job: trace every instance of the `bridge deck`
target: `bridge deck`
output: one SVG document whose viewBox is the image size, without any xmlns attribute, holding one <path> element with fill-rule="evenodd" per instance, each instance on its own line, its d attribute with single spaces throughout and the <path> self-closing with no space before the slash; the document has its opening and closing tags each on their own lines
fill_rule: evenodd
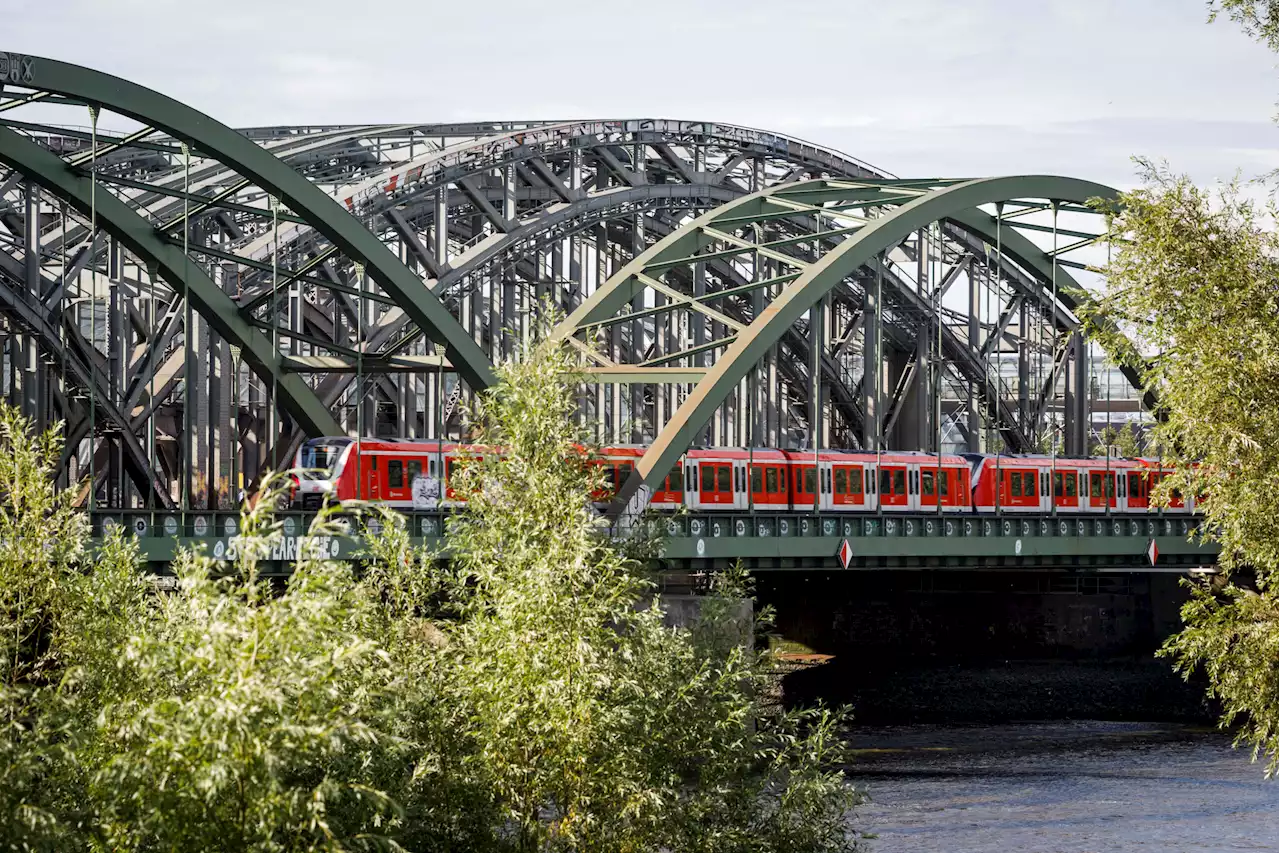
<svg viewBox="0 0 1280 853">
<path fill-rule="evenodd" d="M 1191 540 L 1197 520 L 1186 516 L 1022 515 L 985 516 L 924 514 L 868 516 L 741 513 L 716 513 L 655 517 L 648 522 L 667 535 L 662 554 L 663 568 L 676 571 L 712 570 L 741 559 L 752 570 L 841 570 L 837 553 L 845 539 L 851 546 L 850 570 L 866 568 L 1047 569 L 1183 572 L 1215 563 L 1217 548 Z M 168 563 L 180 547 L 205 547 L 214 558 L 226 559 L 234 547 L 239 517 L 229 512 L 180 513 L 106 512 L 94 515 L 94 533 L 99 536 L 107 525 L 122 524 L 137 538 L 144 558 L 151 563 Z M 282 513 L 285 537 L 275 558 L 282 566 L 292 561 L 314 514 Z M 442 545 L 441 534 L 447 515 L 437 512 L 407 513 L 410 534 L 418 544 Z M 357 558 L 363 553 L 361 531 L 353 530 L 351 536 L 326 540 L 322 545 L 332 557 Z M 1153 564 L 1148 553 L 1153 540 L 1158 553 Z"/>
</svg>

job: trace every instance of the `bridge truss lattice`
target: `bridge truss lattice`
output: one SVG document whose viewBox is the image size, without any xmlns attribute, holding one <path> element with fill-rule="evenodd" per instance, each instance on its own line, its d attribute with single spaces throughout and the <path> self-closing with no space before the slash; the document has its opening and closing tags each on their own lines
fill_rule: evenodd
<svg viewBox="0 0 1280 853">
<path fill-rule="evenodd" d="M 601 441 L 649 444 L 640 475 L 656 479 L 689 444 L 867 448 L 1086 452 L 1089 436 L 1088 362 L 1077 315 L 1081 270 L 1098 260 L 1104 223 L 1085 202 L 1115 196 L 1110 188 L 1068 178 L 899 179 L 846 154 L 782 135 L 715 122 L 633 119 L 232 129 L 183 104 L 128 81 L 53 60 L 0 52 L 0 307 L 3 392 L 40 422 L 66 421 L 64 476 L 93 483 L 82 497 L 91 506 L 213 509 L 231 504 L 239 484 L 282 462 L 306 436 L 337 433 L 405 437 L 462 437 L 461 401 L 493 381 L 491 365 L 512 353 L 548 299 L 566 315 L 555 333 L 581 350 L 591 383 L 580 390 L 580 415 Z"/>
</svg>

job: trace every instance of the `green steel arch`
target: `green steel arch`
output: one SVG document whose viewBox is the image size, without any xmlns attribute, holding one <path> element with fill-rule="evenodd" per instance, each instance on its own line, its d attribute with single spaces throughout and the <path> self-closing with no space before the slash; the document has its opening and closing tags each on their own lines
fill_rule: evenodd
<svg viewBox="0 0 1280 853">
<path fill-rule="evenodd" d="M 87 215 L 94 211 L 101 226 L 132 251 L 152 264 L 170 282 L 180 283 L 187 289 L 192 308 L 205 317 L 222 337 L 240 346 L 246 363 L 265 381 L 277 381 L 282 405 L 304 429 L 314 435 L 341 434 L 341 429 L 332 414 L 300 376 L 283 371 L 280 357 L 264 334 L 254 329 L 238 312 L 232 299 L 196 264 L 192 263 L 180 247 L 163 239 L 150 223 L 109 192 L 93 193 L 91 179 L 76 172 L 58 156 L 6 128 L 0 128 L 0 160 Z"/>
<path fill-rule="evenodd" d="M 164 95 L 121 78 L 57 60 L 8 53 L 10 67 L 22 69 L 13 82 L 27 88 L 58 94 L 94 106 L 102 106 L 184 140 L 201 152 L 215 157 L 275 196 L 353 259 L 363 262 L 369 274 L 431 339 L 444 346 L 450 363 L 473 389 L 480 390 L 494 383 L 494 375 L 489 361 L 479 346 L 415 274 L 335 200 L 262 147 L 231 128 L 198 111 Z M 229 300 L 230 310 L 224 305 L 205 307 L 217 311 L 236 310 Z"/>
<path fill-rule="evenodd" d="M 610 510 L 615 515 L 623 511 L 642 486 L 656 487 L 747 373 L 797 320 L 838 283 L 919 229 L 943 220 L 953 221 L 995 244 L 997 222 L 979 206 L 1021 199 L 1047 199 L 1053 202 L 1082 204 L 1092 198 L 1115 199 L 1117 190 L 1095 182 L 1056 176 L 1015 176 L 958 181 L 884 182 L 870 181 L 848 182 L 817 181 L 774 187 L 737 200 L 696 218 L 625 265 L 557 328 L 554 336 L 567 340 L 578 330 L 608 318 L 648 286 L 659 285 L 648 273 L 694 259 L 700 250 L 727 236 L 714 228 L 718 224 L 795 214 L 786 207 L 801 195 L 808 204 L 845 200 L 865 189 L 871 199 L 878 192 L 884 204 L 894 203 L 900 206 L 847 231 L 847 237 L 815 261 L 792 263 L 798 271 L 783 277 L 785 287 L 751 323 L 726 343 L 725 353 L 710 366 L 639 461 Z M 1059 285 L 1059 296 L 1075 304 L 1072 292 L 1083 293 L 1083 289 L 1057 261 L 1022 236 L 1001 234 L 1002 252 L 1034 272 L 1041 287 L 1054 275 Z"/>
</svg>

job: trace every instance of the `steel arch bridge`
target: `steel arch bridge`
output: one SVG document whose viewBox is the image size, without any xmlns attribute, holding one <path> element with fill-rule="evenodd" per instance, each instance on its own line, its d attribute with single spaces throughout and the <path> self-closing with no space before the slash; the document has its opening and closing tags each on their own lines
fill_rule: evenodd
<svg viewBox="0 0 1280 853">
<path fill-rule="evenodd" d="M 780 134 L 713 122 L 640 119 L 254 128 L 237 130 L 146 87 L 57 60 L 0 52 L 0 301 L 4 393 L 40 422 L 66 421 L 65 478 L 90 480 L 82 498 L 91 507 L 213 510 L 233 505 L 238 482 L 282 462 L 304 436 L 335 433 L 413 437 L 461 436 L 460 402 L 493 381 L 492 367 L 529 334 L 544 298 L 564 312 L 555 334 L 580 350 L 590 383 L 580 389 L 580 415 L 601 441 L 646 443 L 649 449 L 619 502 L 662 478 L 685 448 L 697 444 L 1025 451 L 1052 445 L 1065 454 L 1085 453 L 1090 442 L 1090 363 L 1076 314 L 1084 269 L 1102 259 L 1104 224 L 1088 200 L 1115 198 L 1114 190 L 1088 181 L 1048 176 L 901 179 L 837 151 Z"/>
</svg>

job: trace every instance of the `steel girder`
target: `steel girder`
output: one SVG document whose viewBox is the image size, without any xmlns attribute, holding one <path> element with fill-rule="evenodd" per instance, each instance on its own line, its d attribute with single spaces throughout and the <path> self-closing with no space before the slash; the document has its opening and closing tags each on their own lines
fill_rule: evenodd
<svg viewBox="0 0 1280 853">
<path fill-rule="evenodd" d="M 218 159 L 281 200 L 341 250 L 365 266 L 369 274 L 431 338 L 444 345 L 454 366 L 472 388 L 486 388 L 494 379 L 491 365 L 474 341 L 423 286 L 420 280 L 334 200 L 271 154 L 236 131 L 179 102 L 128 81 L 74 65 L 37 57 L 20 57 L 31 70 L 30 78 L 23 77 L 19 84 L 31 90 L 53 92 L 92 105 L 104 107 L 169 134 Z"/>
<path fill-rule="evenodd" d="M 304 428 L 318 435 L 337 429 L 336 421 L 301 378 L 282 372 L 279 354 L 272 351 L 270 341 L 251 327 L 239 314 L 231 300 L 198 265 L 191 263 L 180 247 L 162 239 L 150 224 L 117 198 L 108 193 L 95 194 L 89 179 L 74 171 L 59 157 L 6 128 L 0 127 L 0 161 L 9 165 L 87 216 L 92 211 L 104 228 L 140 257 L 153 264 L 168 281 L 177 283 L 189 296 L 192 306 L 225 338 L 240 346 L 246 362 L 266 381 L 276 380 L 284 405 Z"/>
<path fill-rule="evenodd" d="M 1092 198 L 1115 198 L 1115 190 L 1090 182 L 1044 175 L 967 181 L 879 182 L 816 181 L 767 189 L 724 205 L 695 219 L 629 262 L 564 321 L 556 335 L 566 340 L 607 321 L 646 292 L 667 292 L 659 278 L 669 269 L 703 263 L 715 258 L 774 253 L 776 262 L 791 271 L 769 283 L 778 292 L 749 325 L 701 349 L 723 351 L 662 430 L 620 492 L 612 510 L 619 513 L 642 485 L 652 488 L 660 482 L 711 417 L 782 335 L 839 283 L 918 232 L 943 220 L 956 221 L 993 245 L 1036 277 L 1043 291 L 1053 281 L 1057 296 L 1070 299 L 1078 284 L 1043 251 L 1007 226 L 1008 232 L 996 234 L 977 208 L 1030 198 L 1082 204 Z M 815 217 L 815 234 L 755 244 L 732 233 L 745 225 L 799 216 Z M 811 260 L 777 253 L 779 249 L 821 236 L 839 240 L 828 252 L 815 249 Z M 846 215 L 849 210 L 861 210 L 862 216 Z"/>
</svg>

